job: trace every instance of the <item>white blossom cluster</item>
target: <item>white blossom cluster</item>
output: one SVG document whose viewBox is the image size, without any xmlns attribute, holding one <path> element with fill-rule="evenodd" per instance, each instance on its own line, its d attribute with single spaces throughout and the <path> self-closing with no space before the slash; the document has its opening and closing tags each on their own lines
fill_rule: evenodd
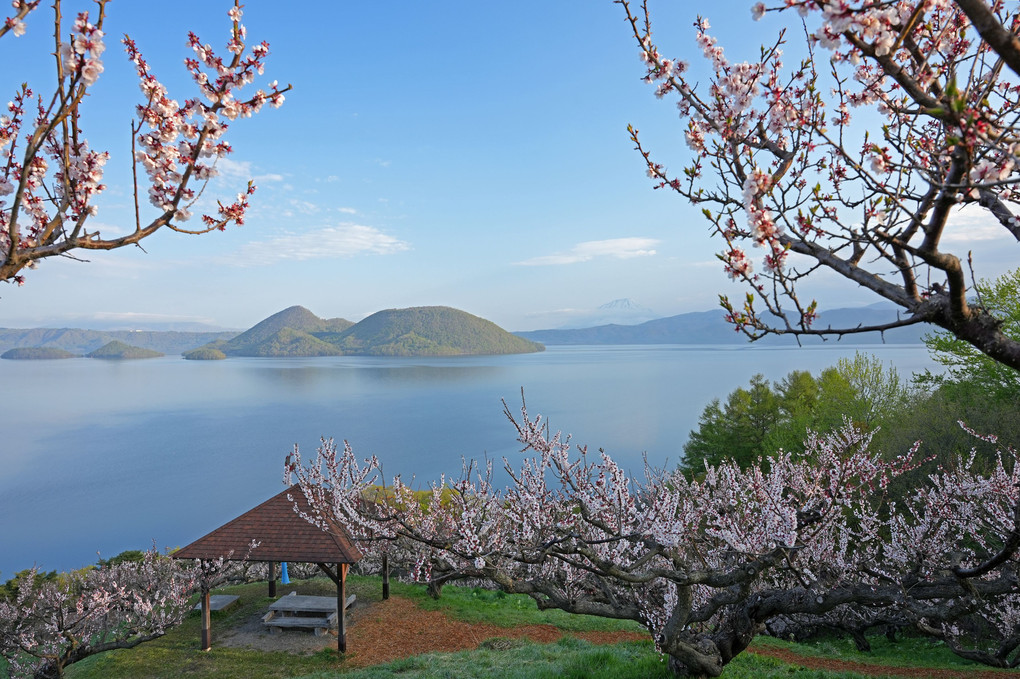
<svg viewBox="0 0 1020 679">
<path fill-rule="evenodd" d="M 798 284 L 815 266 L 825 266 L 913 312 L 927 300 L 920 282 L 954 276 L 959 263 L 936 248 L 956 207 L 975 203 L 1016 236 L 1020 204 L 1018 157 L 1020 85 L 999 56 L 980 36 L 962 9 L 949 0 L 790 0 L 752 5 L 752 18 L 797 12 L 773 41 L 762 46 L 759 59 L 731 62 L 703 17 L 694 23 L 694 41 L 712 75 L 697 82 L 652 40 L 649 4 L 616 0 L 624 8 L 656 97 L 674 95 L 691 155 L 682 172 L 673 177 L 643 145 L 635 128 L 630 134 L 657 188 L 669 188 L 700 207 L 725 245 L 718 254 L 728 275 L 747 284 L 755 297 L 739 312 L 723 299 L 732 323 L 752 334 L 769 331 L 768 316 L 753 307 L 755 301 L 781 320 L 774 325 L 787 332 L 795 328 L 809 333 L 815 309 L 798 298 Z M 1008 32 L 1020 29 L 1020 13 L 1014 3 L 994 3 L 989 11 Z M 783 65 L 783 46 L 796 34 L 806 35 L 804 60 L 790 66 Z M 884 124 L 876 125 L 872 116 L 850 113 L 865 107 L 879 114 Z M 745 246 L 761 247 L 759 269 Z"/>
<path fill-rule="evenodd" d="M 810 434 L 802 455 L 782 451 L 746 469 L 727 462 L 695 476 L 647 470 L 642 481 L 629 476 L 609 455 L 572 447 L 568 438 L 546 431 L 541 416 L 530 420 L 526 408 L 514 422 L 523 448 L 534 455 L 505 467 L 513 482 L 503 490 L 491 485 L 491 468 L 472 475 L 470 464 L 459 481 L 441 480 L 417 494 L 396 478 L 391 486 L 381 487 L 377 459 L 359 466 L 349 445 L 341 451 L 327 440 L 309 465 L 292 455 L 287 466 L 318 516 L 328 516 L 344 525 L 367 551 L 384 549 L 417 578 L 439 580 L 455 577 L 485 579 L 506 590 L 530 594 L 541 604 L 578 612 L 633 619 L 646 625 L 663 652 L 677 656 L 708 644 L 755 600 L 771 602 L 775 614 L 800 614 L 822 619 L 879 610 L 924 624 L 959 645 L 973 641 L 963 632 L 951 638 L 951 628 L 974 613 L 954 603 L 973 587 L 982 592 L 983 615 L 996 621 L 1003 636 L 1015 632 L 1017 616 L 1016 555 L 1011 552 L 986 572 L 966 574 L 990 559 L 1018 530 L 1020 472 L 1013 449 L 1003 450 L 992 473 L 978 474 L 974 455 L 962 458 L 953 470 L 940 470 L 901 502 L 888 501 L 889 481 L 919 466 L 918 445 L 892 461 L 869 449 L 870 436 L 850 423 L 825 436 Z"/>
<path fill-rule="evenodd" d="M 89 218 L 97 214 L 96 198 L 104 189 L 103 172 L 109 153 L 92 149 L 81 126 L 81 108 L 87 101 L 86 95 L 103 72 L 105 0 L 98 0 L 97 20 L 87 12 L 78 13 L 65 34 L 58 5 L 54 9 L 57 61 L 54 93 L 47 98 L 25 84 L 15 94 L 0 117 L 0 279 L 23 283 L 23 269 L 33 268 L 40 259 L 76 249 L 111 249 L 138 242 L 164 226 L 183 233 L 198 234 L 244 222 L 249 197 L 256 189 L 252 182 L 230 202 L 220 202 L 213 214 L 203 214 L 200 227 L 184 228 L 198 195 L 216 173 L 215 162 L 232 150 L 223 137 L 230 121 L 258 113 L 265 104 L 280 106 L 288 89 L 275 81 L 244 98 L 239 93 L 263 73 L 269 45 L 261 42 L 246 53 L 240 5 L 236 2 L 229 12 L 231 26 L 227 61 L 218 57 L 192 33 L 188 38 L 197 58 L 185 60 L 201 96 L 182 101 L 174 99 L 154 75 L 134 41 L 125 35 L 123 42 L 139 76 L 143 102 L 137 107 L 139 122 L 132 126 L 133 159 L 149 178 L 147 190 L 134 186 L 136 201 L 143 190 L 160 215 L 145 225 L 136 209 L 136 226 L 125 235 L 107 238 L 85 226 Z M 16 36 L 24 32 L 24 17 L 38 7 L 38 0 L 13 0 L 15 14 L 0 25 L 0 37 L 9 32 Z"/>
<path fill-rule="evenodd" d="M 240 6 L 236 5 L 228 12 L 233 24 L 227 49 L 233 57 L 226 62 L 215 54 L 210 45 L 202 43 L 194 33 L 189 33 L 189 43 L 197 58 L 186 60 L 186 65 L 204 100 L 190 99 L 182 104 L 169 96 L 168 91 L 153 74 L 135 43 L 129 37 L 123 40 L 130 59 L 136 66 L 145 103 L 138 106 L 138 116 L 149 131 L 142 133 L 140 125 L 135 160 L 142 165 L 150 179 L 149 200 L 152 205 L 173 215 L 174 221 L 185 222 L 193 216 L 187 206 L 195 199 L 196 192 L 186 186 L 189 176 L 204 182 L 216 175 L 215 160 L 231 152 L 230 144 L 222 140 L 230 122 L 239 117 L 251 117 L 267 103 L 277 108 L 284 102 L 284 94 L 276 81 L 270 82 L 268 91 L 259 88 L 248 100 L 238 99 L 239 91 L 263 73 L 269 45 L 264 42 L 256 45 L 248 56 L 243 56 L 246 31 L 240 21 L 242 14 Z M 220 205 L 219 215 L 203 215 L 204 227 L 224 228 L 227 223 L 243 224 L 248 196 L 255 190 L 250 183 L 248 189 L 229 206 Z"/>
<path fill-rule="evenodd" d="M 190 610 L 189 599 L 201 576 L 197 568 L 161 555 L 155 549 L 147 551 L 139 564 L 128 561 L 114 565 L 88 568 L 61 575 L 56 581 L 36 582 L 36 570 L 30 570 L 19 577 L 17 596 L 12 600 L 0 599 L 0 655 L 8 662 L 12 678 L 33 677 L 40 671 L 46 676 L 61 676 L 64 667 L 92 654 L 115 648 L 125 648 L 159 636 L 180 623 Z"/>
</svg>

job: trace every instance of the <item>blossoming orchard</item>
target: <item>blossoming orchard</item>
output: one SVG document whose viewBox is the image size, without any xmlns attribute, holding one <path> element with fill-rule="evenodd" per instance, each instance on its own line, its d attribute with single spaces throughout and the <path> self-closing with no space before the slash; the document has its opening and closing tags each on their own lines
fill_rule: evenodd
<svg viewBox="0 0 1020 679">
<path fill-rule="evenodd" d="M 751 8 L 754 19 L 773 13 L 798 19 L 761 50 L 759 59 L 737 63 L 729 60 L 704 17 L 693 26 L 697 50 L 711 67 L 712 77 L 700 84 L 688 79 L 688 63 L 670 56 L 653 39 L 649 4 L 619 0 L 657 96 L 675 100 L 691 155 L 680 172 L 670 172 L 631 126 L 631 137 L 657 187 L 668 189 L 699 206 L 723 244 L 719 256 L 729 276 L 750 286 L 743 305 L 722 297 L 730 322 L 753 338 L 766 333 L 814 334 L 864 332 L 924 322 L 943 327 L 1001 363 L 1020 369 L 1020 341 L 1002 333 L 998 323 L 973 297 L 974 266 L 964 249 L 953 253 L 947 248 L 968 238 L 961 210 L 977 211 L 1011 237 L 1020 240 L 1017 112 L 1020 108 L 1020 18 L 1015 3 L 956 0 L 882 2 L 839 0 L 787 0 L 776 7 L 759 1 Z M 818 306 L 798 293 L 820 269 L 827 269 L 897 305 L 904 313 L 900 320 L 882 326 L 832 329 L 814 327 Z M 783 48 L 798 34 L 807 36 L 794 47 L 806 56 L 790 68 L 784 66 Z"/>
<path fill-rule="evenodd" d="M 32 570 L 19 579 L 17 596 L 11 601 L 0 599 L 0 655 L 8 661 L 11 677 L 61 677 L 66 667 L 90 655 L 118 648 L 129 648 L 162 635 L 180 623 L 191 609 L 190 596 L 200 577 L 199 568 L 192 566 L 184 567 L 153 550 L 146 552 L 140 563 L 127 562 L 96 569 L 89 568 L 62 576 L 62 582 L 35 583 L 36 572 Z"/>
<path fill-rule="evenodd" d="M 850 423 L 826 436 L 809 435 L 803 456 L 781 452 L 744 470 L 732 461 L 709 467 L 696 479 L 682 473 L 647 470 L 643 479 L 630 478 L 607 454 L 572 449 L 569 439 L 550 432 L 524 409 L 518 418 L 507 412 L 528 457 L 519 463 L 505 462 L 511 482 L 505 491 L 493 487 L 491 468 L 435 483 L 424 501 L 397 476 L 380 496 L 379 462 L 374 457 L 359 463 L 350 446 L 326 441 L 306 464 L 296 449 L 285 466 L 313 508 L 312 522 L 328 517 L 343 521 L 365 550 L 386 555 L 438 589 L 447 581 L 466 578 L 487 580 L 507 592 L 529 594 L 541 607 L 639 622 L 647 628 L 675 671 L 684 676 L 716 676 L 768 624 L 791 620 L 846 626 L 841 617 L 911 627 L 944 641 L 958 654 L 999 667 L 1016 666 L 1020 602 L 1014 550 L 1020 541 L 1017 451 L 1002 450 L 990 474 L 972 472 L 974 456 L 962 456 L 955 470 L 941 470 L 899 504 L 886 499 L 884 492 L 890 481 L 920 464 L 917 447 L 890 462 L 868 448 L 870 436 Z"/>
<path fill-rule="evenodd" d="M 808 434 L 803 455 L 780 451 L 745 468 L 730 460 L 694 472 L 645 469 L 644 478 L 633 478 L 606 454 L 578 447 L 523 409 L 519 416 L 506 410 L 526 457 L 504 461 L 509 485 L 497 489 L 491 469 L 467 464 L 460 479 L 438 479 L 424 497 L 397 478 L 383 479 L 375 457 L 360 462 L 351 447 L 325 440 L 312 460 L 303 460 L 297 448 L 284 464 L 312 508 L 309 521 L 340 520 L 366 550 L 400 563 L 438 593 L 445 582 L 465 578 L 487 581 L 507 592 L 529 594 L 541 607 L 636 621 L 646 627 L 678 676 L 715 676 L 760 633 L 813 625 L 842 628 L 860 637 L 871 627 L 906 628 L 941 640 L 958 655 L 997 667 L 1020 667 L 1020 471 L 1015 448 L 1000 446 L 990 455 L 956 450 L 956 461 L 924 476 L 917 469 L 929 459 L 920 441 L 895 459 L 870 448 L 871 435 L 852 421 L 827 434 Z M 982 210 L 986 219 L 1020 240 L 1017 114 L 1020 110 L 1020 19 L 1015 4 L 977 0 L 797 0 L 752 6 L 750 19 L 773 13 L 794 19 L 794 27 L 767 44 L 755 62 L 731 63 L 703 18 L 695 23 L 694 43 L 712 68 L 708 83 L 688 80 L 688 66 L 653 43 L 649 4 L 619 0 L 657 96 L 675 98 L 692 157 L 676 175 L 658 161 L 632 126 L 631 137 L 655 184 L 701 206 L 722 246 L 719 257 L 728 274 L 751 288 L 742 306 L 721 298 L 731 323 L 754 339 L 766 333 L 817 334 L 875 331 L 922 322 L 938 325 L 1003 365 L 1020 370 L 1020 344 L 973 293 L 974 265 L 964 253 L 947 250 L 962 209 Z M 825 268 L 901 307 L 902 319 L 876 327 L 815 328 L 817 304 L 800 298 L 799 290 Z M 798 30 L 805 35 L 803 62 L 784 69 L 782 49 Z M 997 446 L 995 437 L 972 431 L 976 446 Z M 888 490 L 906 479 L 913 485 L 893 497 Z"/>
<path fill-rule="evenodd" d="M 191 208 L 205 183 L 216 174 L 216 160 L 232 151 L 223 136 L 231 121 L 257 113 L 266 104 L 280 107 L 290 86 L 282 87 L 275 81 L 245 97 L 240 92 L 263 73 L 269 45 L 263 41 L 246 51 L 246 33 L 239 3 L 229 10 L 230 26 L 226 60 L 192 33 L 188 38 L 195 57 L 185 62 L 200 95 L 182 102 L 172 97 L 151 71 L 138 46 L 126 35 L 122 41 L 136 69 L 143 98 L 131 128 L 134 159 L 135 228 L 126 235 L 109 238 L 89 226 L 89 218 L 97 215 L 96 196 L 106 188 L 102 181 L 108 152 L 91 149 L 81 125 L 81 110 L 88 90 L 102 74 L 107 0 L 98 0 L 95 11 L 79 13 L 68 28 L 63 26 L 60 0 L 53 4 L 58 58 L 52 90 L 39 91 L 27 83 L 14 93 L 0 124 L 0 280 L 24 284 L 23 270 L 34 267 L 40 259 L 81 250 L 107 250 L 138 243 L 163 227 L 182 233 L 199 234 L 243 223 L 249 197 L 256 188 L 251 182 L 233 199 L 219 203 L 215 214 L 202 214 L 197 225 L 190 227 Z M 13 0 L 14 13 L 0 27 L 0 36 L 24 34 L 24 18 L 38 7 L 40 0 Z M 151 219 L 143 219 L 139 203 L 142 192 L 159 214 Z M 142 167 L 148 188 L 142 188 L 136 168 Z"/>
<path fill-rule="evenodd" d="M 63 676 L 67 667 L 92 655 L 115 649 L 128 649 L 162 636 L 181 623 L 192 609 L 195 591 L 205 593 L 238 576 L 238 570 L 230 559 L 233 553 L 218 559 L 184 562 L 159 553 L 154 546 L 135 560 L 125 560 L 62 574 L 55 580 L 47 580 L 34 568 L 19 574 L 14 580 L 16 595 L 7 599 L 0 597 L 0 659 L 5 660 L 10 678 L 57 679 Z M 249 553 L 259 546 L 254 540 L 249 547 Z"/>
</svg>

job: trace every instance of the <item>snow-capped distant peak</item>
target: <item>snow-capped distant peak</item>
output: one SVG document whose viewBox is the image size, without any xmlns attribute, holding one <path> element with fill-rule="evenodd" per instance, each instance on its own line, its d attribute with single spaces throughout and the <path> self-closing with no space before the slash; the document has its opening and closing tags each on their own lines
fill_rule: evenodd
<svg viewBox="0 0 1020 679">
<path fill-rule="evenodd" d="M 628 298 L 621 298 L 603 304 L 598 307 L 598 311 L 639 311 L 652 313 L 649 309 L 643 307 L 637 304 Z"/>
<path fill-rule="evenodd" d="M 576 315 L 569 320 L 568 324 L 560 327 L 569 328 L 582 328 L 613 324 L 622 325 L 635 325 L 654 319 L 661 318 L 659 314 L 626 298 L 620 298 L 601 305 L 596 309 Z"/>
</svg>

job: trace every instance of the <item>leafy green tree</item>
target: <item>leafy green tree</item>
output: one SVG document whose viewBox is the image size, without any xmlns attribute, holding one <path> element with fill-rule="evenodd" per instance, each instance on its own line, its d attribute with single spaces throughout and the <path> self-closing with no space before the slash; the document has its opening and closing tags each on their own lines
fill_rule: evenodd
<svg viewBox="0 0 1020 679">
<path fill-rule="evenodd" d="M 687 470 L 696 471 L 706 464 L 714 464 L 727 451 L 732 449 L 735 440 L 723 409 L 721 408 L 719 399 L 715 397 L 704 409 L 699 417 L 698 429 L 690 431 L 688 440 L 684 446 L 684 459 L 682 466 Z"/>
<path fill-rule="evenodd" d="M 1015 403 L 1020 402 L 1020 372 L 983 354 L 971 344 L 946 331 L 938 331 L 923 338 L 933 358 L 946 367 L 946 373 L 937 376 L 929 372 L 921 376 L 920 382 L 936 387 L 954 384 L 965 391 Z M 1020 340 L 1020 268 L 1007 273 L 991 281 L 981 280 L 976 285 L 976 302 L 1001 323 L 1000 330 L 1005 335 Z"/>
<path fill-rule="evenodd" d="M 846 417 L 862 432 L 877 432 L 875 444 L 884 449 L 882 432 L 886 423 L 894 422 L 911 402 L 911 390 L 892 366 L 887 367 L 875 356 L 857 353 L 853 358 L 844 358 L 815 377 L 806 371 L 794 370 L 773 386 L 761 374 L 753 376 L 747 388 L 739 388 L 730 393 L 723 406 L 717 398 L 702 411 L 697 431 L 692 431 L 685 447 L 685 469 L 696 472 L 706 463 L 715 464 L 732 459 L 744 468 L 760 457 L 769 457 L 779 450 L 802 451 L 808 430 L 825 433 L 841 427 Z"/>
<path fill-rule="evenodd" d="M 785 450 L 794 450 L 800 448 L 802 444 L 804 431 L 812 425 L 819 394 L 819 383 L 808 371 L 795 370 L 774 385 L 779 406 L 778 425 L 771 429 L 763 442 L 763 447 L 766 451 Z"/>
<path fill-rule="evenodd" d="M 842 358 L 838 360 L 836 370 L 840 376 L 845 381 L 852 399 L 846 413 L 860 426 L 873 430 L 891 417 L 899 414 L 910 399 L 910 388 L 900 377 L 898 372 L 891 364 L 887 369 L 877 356 L 857 352 L 852 359 Z"/>
<path fill-rule="evenodd" d="M 697 472 L 706 463 L 715 465 L 724 460 L 733 459 L 743 466 L 749 465 L 765 452 L 764 441 L 780 419 L 780 400 L 762 374 L 756 374 L 751 378 L 748 388 L 739 387 L 728 395 L 725 405 L 721 407 L 718 399 L 713 400 L 705 409 L 699 419 L 699 430 L 691 432 L 690 437 L 684 448 L 686 469 Z"/>
</svg>

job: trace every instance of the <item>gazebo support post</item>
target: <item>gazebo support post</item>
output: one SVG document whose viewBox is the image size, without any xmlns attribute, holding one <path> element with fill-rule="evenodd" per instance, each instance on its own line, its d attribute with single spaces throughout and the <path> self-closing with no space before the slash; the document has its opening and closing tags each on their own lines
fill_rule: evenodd
<svg viewBox="0 0 1020 679">
<path fill-rule="evenodd" d="M 328 516 L 323 517 L 324 525 L 314 525 L 301 517 L 313 512 L 304 495 L 292 487 L 281 492 L 233 520 L 172 554 L 171 558 L 198 561 L 202 564 L 201 598 L 201 644 L 203 651 L 211 648 L 211 590 L 220 569 L 210 567 L 209 560 L 267 563 L 269 595 L 275 598 L 280 563 L 316 563 L 337 586 L 337 602 L 338 650 L 341 655 L 347 651 L 346 624 L 346 577 L 349 565 L 361 559 L 363 555 L 343 526 Z M 271 617 L 266 621 L 270 627 L 282 625 Z M 326 603 L 327 612 L 331 605 Z"/>
<path fill-rule="evenodd" d="M 202 617 L 201 636 L 201 650 L 206 651 L 211 650 L 211 623 L 210 590 L 203 588 L 201 595 L 201 613 Z"/>
<path fill-rule="evenodd" d="M 388 600 L 390 593 L 389 570 L 388 554 L 384 553 L 382 556 L 382 596 L 383 600 Z"/>
<path fill-rule="evenodd" d="M 316 564 L 337 586 L 337 613 L 338 635 L 338 653 L 346 653 L 347 646 L 346 641 L 345 606 L 346 602 L 345 585 L 348 564 L 338 563 L 337 562 L 335 572 L 329 564 L 321 563 Z"/>
<path fill-rule="evenodd" d="M 347 648 L 345 615 L 346 603 L 345 585 L 348 566 L 347 564 L 336 563 L 336 568 L 339 578 L 337 585 L 338 625 L 338 653 L 346 653 Z"/>
</svg>

